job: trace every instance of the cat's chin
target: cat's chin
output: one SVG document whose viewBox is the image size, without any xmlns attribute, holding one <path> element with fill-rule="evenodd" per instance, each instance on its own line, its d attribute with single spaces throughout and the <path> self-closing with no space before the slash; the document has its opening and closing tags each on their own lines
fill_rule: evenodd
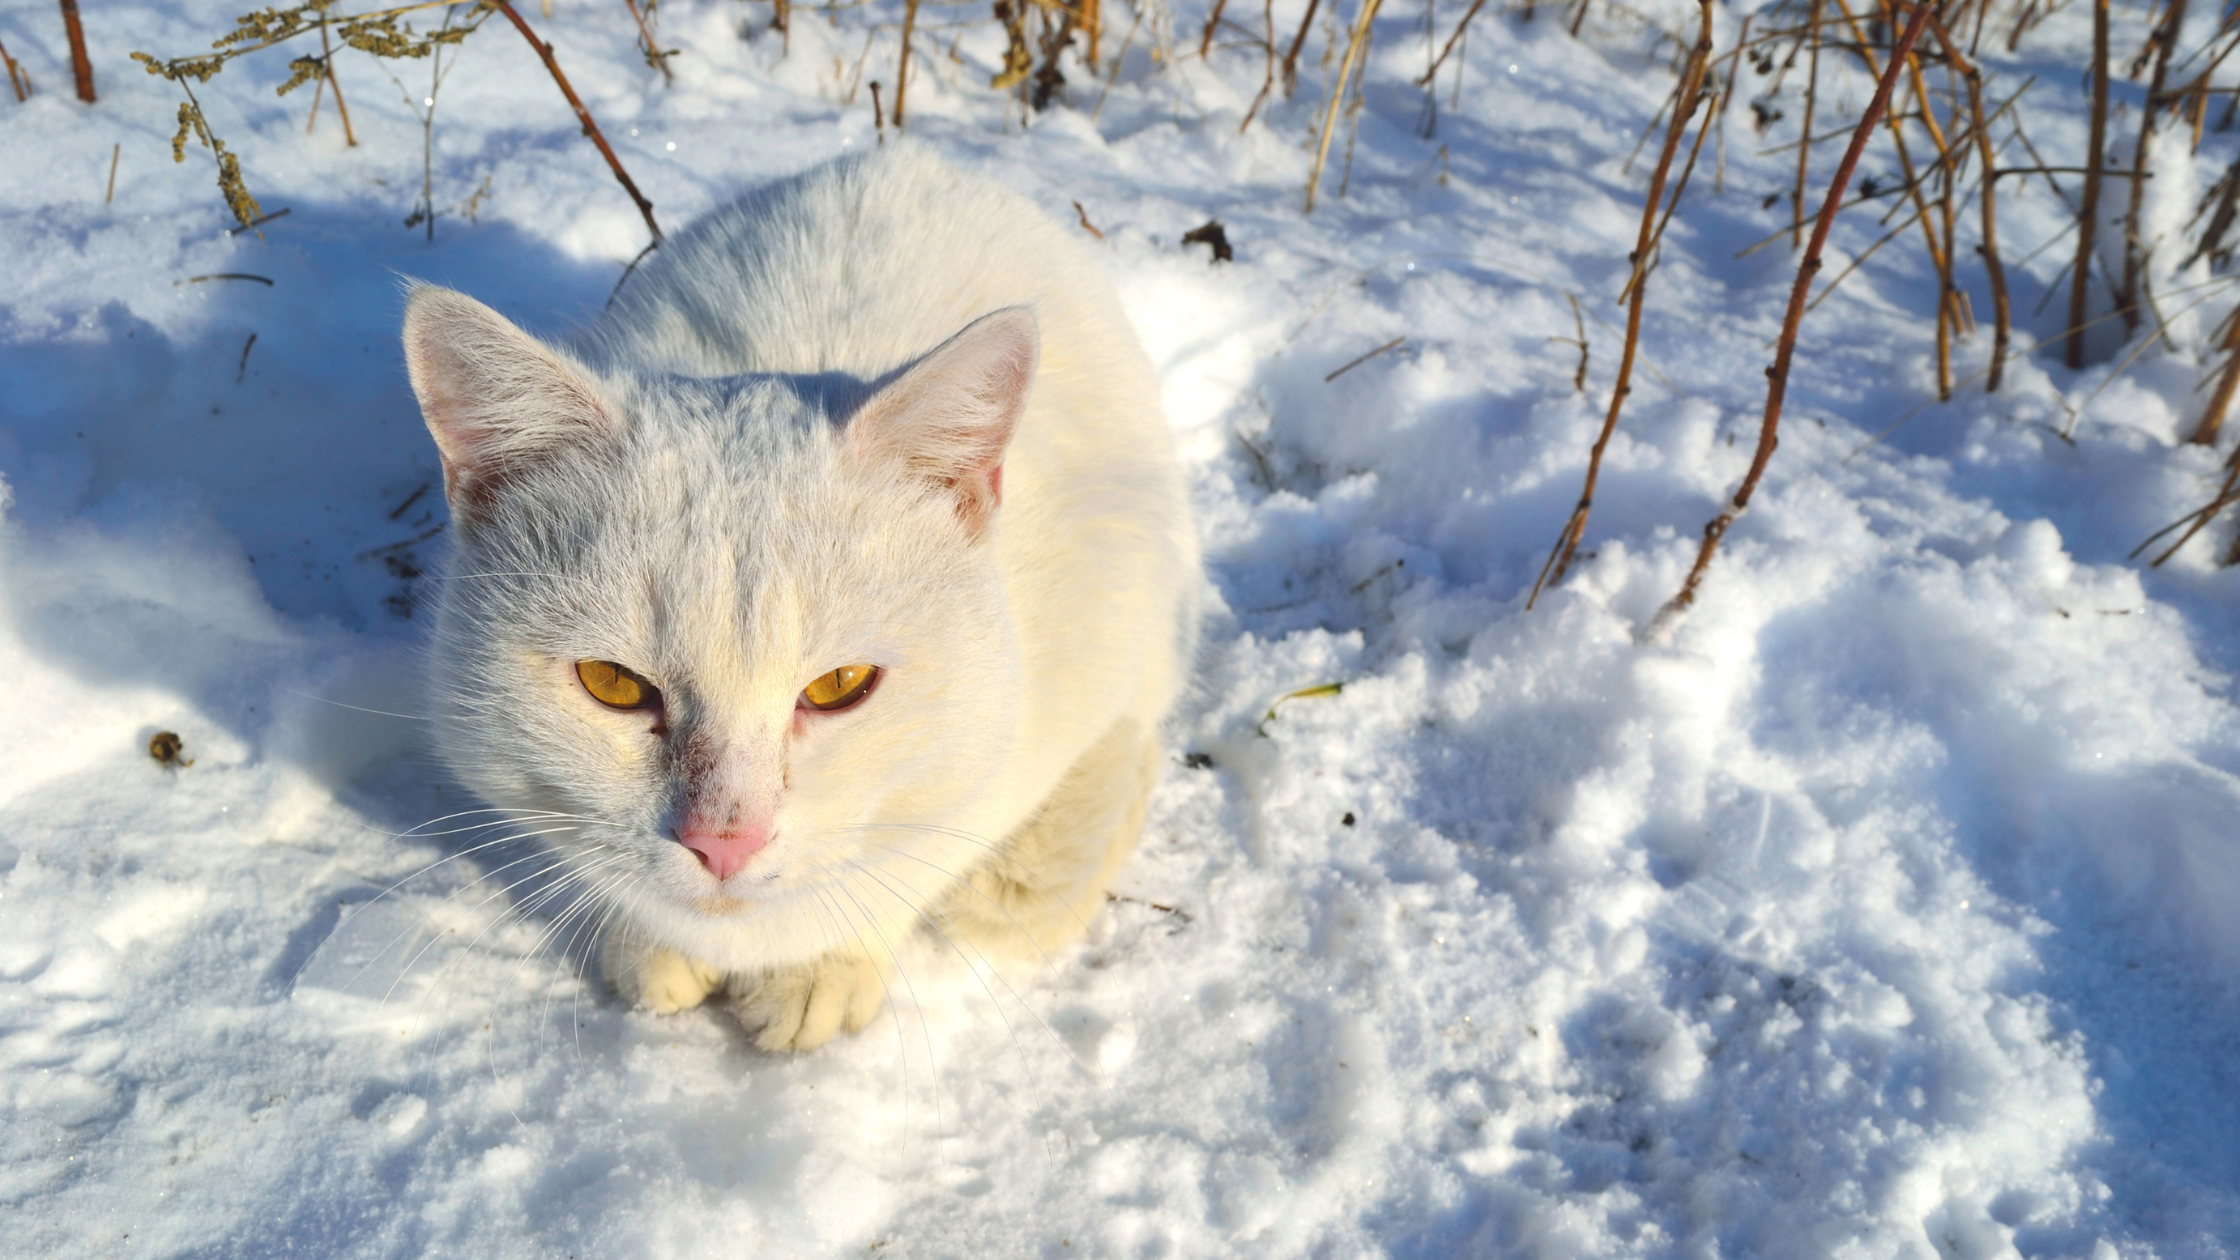
<svg viewBox="0 0 2240 1260">
<path fill-rule="evenodd" d="M 720 892 L 683 902 L 684 908 L 691 913 L 710 919 L 736 919 L 748 916 L 767 907 L 765 901 L 732 897 Z"/>
</svg>

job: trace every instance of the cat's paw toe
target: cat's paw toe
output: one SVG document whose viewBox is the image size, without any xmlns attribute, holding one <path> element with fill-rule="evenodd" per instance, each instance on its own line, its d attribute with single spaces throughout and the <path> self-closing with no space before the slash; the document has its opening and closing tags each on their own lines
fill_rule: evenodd
<svg viewBox="0 0 2240 1260">
<path fill-rule="evenodd" d="M 755 1031 L 755 1045 L 768 1052 L 813 1050 L 829 1042 L 839 1031 L 857 1032 L 874 1018 L 888 999 L 881 970 L 867 959 L 840 958 L 756 977 L 735 1001 L 743 1025 Z"/>
<path fill-rule="evenodd" d="M 700 1005 L 721 983 L 722 976 L 711 965 L 664 948 L 649 955 L 638 969 L 635 998 L 638 1005 L 659 1014 L 671 1014 Z"/>
</svg>

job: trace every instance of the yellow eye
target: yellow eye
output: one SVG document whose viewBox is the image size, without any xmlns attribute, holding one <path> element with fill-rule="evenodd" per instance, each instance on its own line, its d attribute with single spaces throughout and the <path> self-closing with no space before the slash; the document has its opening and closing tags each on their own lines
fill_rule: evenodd
<svg viewBox="0 0 2240 1260">
<path fill-rule="evenodd" d="M 658 704 L 660 699 L 658 689 L 645 679 L 622 665 L 610 661 L 584 660 L 576 663 L 577 676 L 588 693 L 601 703 L 615 709 L 628 710 L 648 708 Z"/>
<path fill-rule="evenodd" d="M 819 711 L 834 711 L 850 707 L 865 697 L 881 672 L 876 666 L 859 664 L 840 667 L 812 681 L 801 693 L 801 704 Z"/>
</svg>

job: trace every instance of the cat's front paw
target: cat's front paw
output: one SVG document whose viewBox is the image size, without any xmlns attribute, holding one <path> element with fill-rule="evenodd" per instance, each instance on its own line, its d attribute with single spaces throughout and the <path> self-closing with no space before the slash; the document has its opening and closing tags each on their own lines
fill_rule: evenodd
<svg viewBox="0 0 2240 1260">
<path fill-rule="evenodd" d="M 731 995 L 734 1008 L 760 1049 L 771 1052 L 812 1050 L 830 1041 L 841 1029 L 854 1033 L 870 1022 L 888 1002 L 887 984 L 881 968 L 868 959 L 842 956 L 825 959 L 811 965 L 733 978 Z"/>
<path fill-rule="evenodd" d="M 698 1006 L 722 984 L 723 976 L 713 966 L 670 949 L 659 948 L 619 951 L 610 948 L 604 963 L 607 977 L 615 989 L 634 1005 L 664 1015 Z"/>
</svg>

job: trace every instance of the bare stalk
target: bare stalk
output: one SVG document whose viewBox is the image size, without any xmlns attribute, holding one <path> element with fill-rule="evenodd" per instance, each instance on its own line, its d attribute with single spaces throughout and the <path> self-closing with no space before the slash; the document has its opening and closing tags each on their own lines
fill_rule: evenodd
<svg viewBox="0 0 2240 1260">
<path fill-rule="evenodd" d="M 1637 358 L 1646 287 L 1646 271 L 1654 242 L 1666 181 L 1687 124 L 1697 109 L 1711 59 L 1712 0 L 1699 0 L 1701 15 L 1700 35 L 1682 76 L 1679 101 L 1673 109 L 1665 140 L 1645 201 L 1635 249 L 1629 260 L 1631 270 L 1623 295 L 1628 303 L 1627 328 L 1611 398 L 1600 430 L 1592 447 L 1581 496 L 1541 571 L 1526 607 L 1529 612 L 1546 585 L 1561 581 L 1573 559 L 1591 513 L 1601 463 L 1630 390 L 1630 376 Z M 1713 120 L 1707 111 L 1703 129 L 1708 130 Z M 1700 152 L 1701 135 L 1695 150 Z"/>
<path fill-rule="evenodd" d="M 2223 323 L 2220 348 L 2226 353 L 2226 359 L 2209 402 L 2189 441 L 2196 444 L 2213 445 L 2218 437 L 2236 390 L 2240 388 L 2240 306 Z"/>
<path fill-rule="evenodd" d="M 1801 248 L 1803 243 L 1804 201 L 1819 76 L 1819 53 L 1822 42 L 1821 33 L 1822 0 L 1813 0 L 1805 36 L 1810 45 L 1808 79 L 1800 134 L 1802 139 L 1797 148 L 1796 176 L 1792 196 L 1792 248 Z"/>
<path fill-rule="evenodd" d="M 1317 153 L 1306 189 L 1304 213 L 1311 214 L 1334 132 L 1336 121 L 1345 101 L 1354 67 L 1366 41 L 1371 24 L 1383 0 L 1363 0 L 1339 68 L 1321 130 Z"/>
<path fill-rule="evenodd" d="M 636 0 L 624 0 L 638 30 L 645 53 L 646 60 L 663 74 L 665 84 L 674 84 L 674 75 L 666 63 L 666 55 L 660 49 L 641 9 Z"/>
<path fill-rule="evenodd" d="M 515 10 L 509 0 L 485 0 L 494 8 L 505 15 L 538 54 L 581 123 L 585 135 L 591 139 L 604 157 L 614 175 L 636 205 L 656 243 L 664 237 L 653 214 L 654 206 L 639 190 L 617 157 L 556 61 L 551 44 L 541 40 Z"/>
<path fill-rule="evenodd" d="M 1996 392 L 2001 384 L 2011 329 L 2010 299 L 1997 244 L 1994 157 L 1982 106 L 1982 78 L 1980 66 L 1970 65 L 1965 72 L 1974 132 L 1982 170 L 1978 196 L 1982 222 L 1982 241 L 1978 249 L 1984 260 L 1993 298 L 1995 322 L 1994 342 L 1985 392 Z"/>
<path fill-rule="evenodd" d="M 1415 81 L 1415 86 L 1425 86 L 1429 84 L 1463 35 L 1472 20 L 1483 6 L 1486 0 L 1473 0 L 1471 5 L 1425 73 Z"/>
<path fill-rule="evenodd" d="M 1227 0 L 1216 0 L 1203 29 L 1199 54 L 1201 61 L 1209 55 L 1211 41 L 1221 19 Z"/>
<path fill-rule="evenodd" d="M 60 8 L 70 49 L 77 96 L 84 103 L 95 103 L 97 99 L 93 74 L 76 0 L 60 0 Z"/>
<path fill-rule="evenodd" d="M 1749 469 L 1729 505 L 1706 525 L 1701 549 L 1680 591 L 1656 614 L 1645 637 L 1652 637 L 1692 605 L 1701 581 L 1726 531 L 1746 510 L 1778 443 L 1778 423 L 1801 321 L 1813 279 L 1822 266 L 1821 255 L 1845 190 L 1873 131 L 1888 106 L 1899 73 L 1928 22 L 1932 10 L 1928 3 L 1915 3 L 1914 12 L 1893 50 L 1872 98 L 1829 185 L 1792 290 L 1773 366 L 1768 370 L 1769 388 L 1759 441 Z"/>
<path fill-rule="evenodd" d="M 1310 0 L 1297 32 L 1281 63 L 1280 72 L 1285 94 L 1287 98 L 1295 91 L 1297 74 L 1297 61 L 1319 6 L 1320 0 Z"/>
<path fill-rule="evenodd" d="M 0 63 L 4 63 L 15 95 L 19 103 L 25 102 L 29 95 L 27 77 L 20 69 L 19 64 L 7 52 L 4 43 L 0 43 Z"/>
<path fill-rule="evenodd" d="M 2073 276 L 2065 364 L 2072 370 L 2081 369 L 2084 359 L 2084 336 L 2090 271 L 2101 183 L 2109 93 L 2109 0 L 2093 0 L 2094 48 L 2092 74 L 2092 105 L 2087 159 L 2079 220 L 2079 244 Z"/>
<path fill-rule="evenodd" d="M 341 87 L 334 69 L 330 34 L 323 14 L 320 24 L 324 70 L 322 85 L 331 87 L 337 99 L 337 111 L 345 132 L 346 147 L 353 147 L 357 144 Z M 312 116 L 315 121 L 317 106 L 315 99 Z"/>
<path fill-rule="evenodd" d="M 901 36 L 901 47 L 891 120 L 898 133 L 903 129 L 906 90 L 910 56 L 919 4 L 917 0 L 907 0 Z"/>
<path fill-rule="evenodd" d="M 1723 194 L 1725 158 L 1725 120 L 1735 92 L 1740 66 L 1750 45 L 1749 34 L 1754 15 L 1744 15 L 1737 46 L 1730 56 L 1730 64 L 1725 90 L 1721 93 L 1717 106 L 1718 135 L 1714 187 L 1715 194 Z"/>
<path fill-rule="evenodd" d="M 2158 109 L 2163 105 L 2162 95 L 2170 61 L 2188 6 L 2188 0 L 2168 0 L 2164 18 L 2149 39 L 2154 49 L 2153 71 L 2142 112 L 2139 135 L 2133 155 L 2129 202 L 2124 221 L 2124 271 L 2116 305 L 2123 311 L 2126 335 L 2136 334 L 2140 319 L 2138 298 L 2143 260 L 2140 223 L 2147 169 Z"/>
</svg>

